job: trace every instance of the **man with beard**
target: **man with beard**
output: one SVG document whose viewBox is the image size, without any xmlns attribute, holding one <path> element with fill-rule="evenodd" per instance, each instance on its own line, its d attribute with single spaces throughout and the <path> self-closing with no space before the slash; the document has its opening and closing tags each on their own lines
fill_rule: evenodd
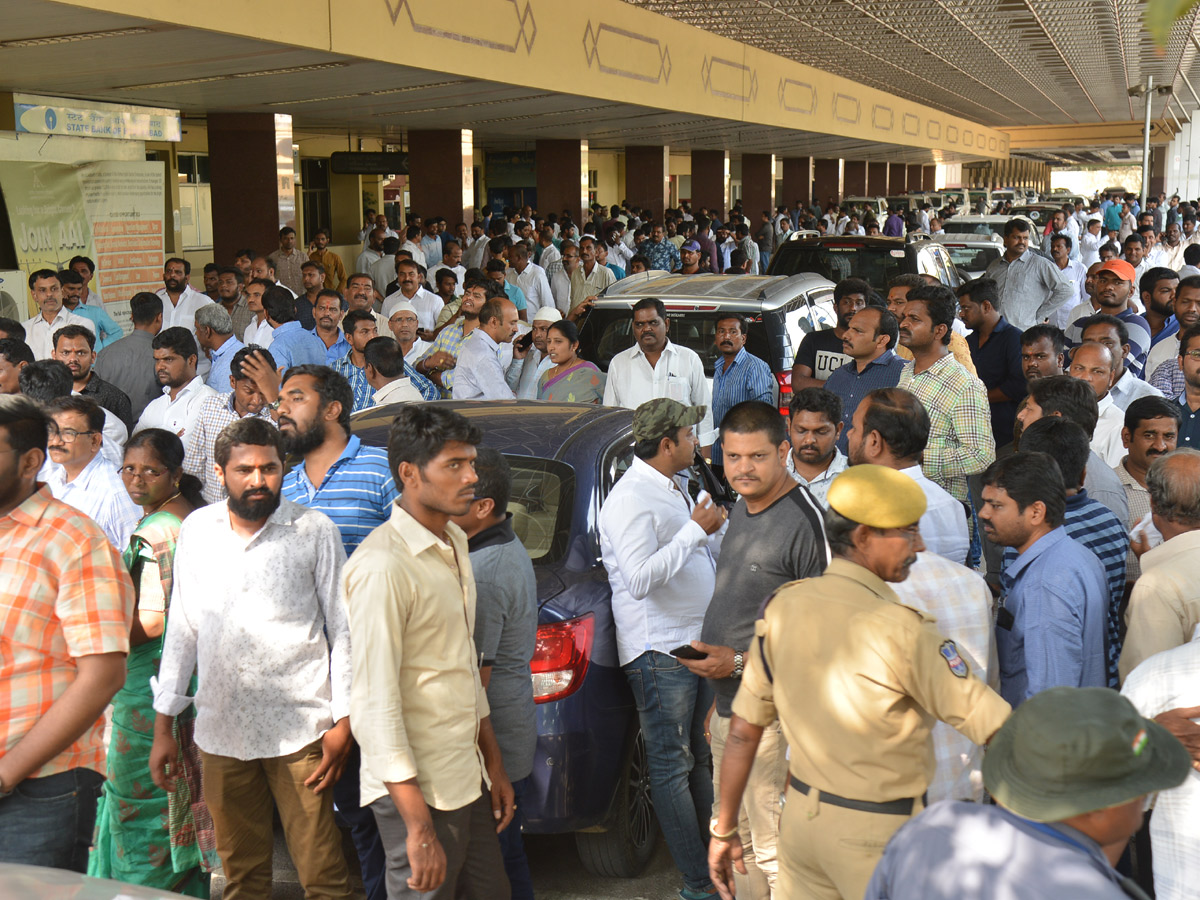
<svg viewBox="0 0 1200 900">
<path fill-rule="evenodd" d="M 61 287 L 63 310 L 88 319 L 93 323 L 97 337 L 96 350 L 100 350 L 119 339 L 123 336 L 123 330 L 107 313 L 102 304 L 91 305 L 83 302 L 82 294 L 85 287 L 83 276 L 73 269 L 67 269 L 57 272 Z"/>
<path fill-rule="evenodd" d="M 296 296 L 304 290 L 301 267 L 306 258 L 303 253 L 296 248 L 296 230 L 288 225 L 279 230 L 279 248 L 269 254 L 267 259 L 280 283 Z"/>
<path fill-rule="evenodd" d="M 1065 329 L 1068 345 L 1073 347 L 1083 342 L 1080 322 L 1098 313 L 1114 316 L 1124 322 L 1128 331 L 1130 348 L 1126 358 L 1126 366 L 1138 377 L 1142 377 L 1151 341 L 1150 328 L 1145 319 L 1133 310 L 1130 305 L 1138 285 L 1137 277 L 1131 265 L 1123 260 L 1111 260 L 1100 265 L 1093 275 L 1095 285 L 1094 308 L 1091 303 L 1082 303 L 1072 310 L 1070 320 Z M 1150 276 L 1152 269 L 1145 274 Z M 1169 270 L 1161 271 L 1172 274 Z"/>
<path fill-rule="evenodd" d="M 155 377 L 162 388 L 161 395 L 146 406 L 134 429 L 134 433 L 149 428 L 163 428 L 180 437 L 186 446 L 190 429 L 198 418 L 203 401 L 217 393 L 196 373 L 198 350 L 191 332 L 181 327 L 172 327 L 159 332 L 152 341 Z"/>
<path fill-rule="evenodd" d="M 833 479 L 848 467 L 848 459 L 837 447 L 844 429 L 841 400 L 837 395 L 822 388 L 804 388 L 794 393 L 789 406 L 788 423 L 788 437 L 792 448 L 786 463 L 789 472 L 796 481 L 803 485 L 821 506 L 827 508 L 826 495 Z"/>
<path fill-rule="evenodd" d="M 186 259 L 172 257 L 164 262 L 163 277 L 164 287 L 156 292 L 163 301 L 163 328 L 184 327 L 190 331 L 194 326 L 194 318 L 196 310 L 203 305 L 214 302 L 211 298 L 194 290 L 188 282 L 191 265 Z"/>
<path fill-rule="evenodd" d="M 683 243 L 680 249 L 680 264 L 670 271 L 678 274 L 693 275 L 700 273 L 701 249 L 700 243 L 693 239 Z"/>
<path fill-rule="evenodd" d="M 921 808 L 934 768 L 930 729 L 938 719 L 950 723 L 976 744 L 985 744 L 1007 718 L 1011 707 L 974 675 L 972 666 L 929 616 L 903 605 L 888 583 L 904 582 L 924 545 L 917 526 L 926 506 L 924 494 L 911 478 L 888 467 L 863 464 L 840 474 L 829 491 L 825 527 L 833 558 L 823 575 L 784 586 L 768 600 L 757 624 L 733 710 L 721 772 L 720 815 L 710 824 L 709 867 L 723 900 L 730 900 L 733 869 L 744 873 L 738 811 L 762 732 L 777 721 L 790 749 L 787 799 L 780 820 L 778 897 L 860 898 L 890 836 Z"/>
<path fill-rule="evenodd" d="M 484 278 L 469 278 L 466 282 L 460 308 L 461 317 L 442 328 L 432 346 L 414 365 L 415 371 L 430 380 L 440 388 L 443 398 L 449 398 L 453 388 L 457 360 L 465 340 L 480 324 L 479 314 L 488 297 L 488 281 Z"/>
<path fill-rule="evenodd" d="M 57 330 L 54 335 L 54 347 L 53 358 L 66 364 L 73 377 L 73 393 L 84 395 L 120 419 L 127 430 L 133 426 L 134 421 L 129 397 L 120 389 L 101 378 L 92 370 L 96 360 L 96 354 L 93 348 L 95 337 L 91 331 L 81 326 L 69 325 Z"/>
<path fill-rule="evenodd" d="M 323 268 L 324 276 L 324 288 L 341 292 L 345 290 L 346 278 L 346 273 L 344 264 L 340 256 L 327 248 L 331 240 L 331 235 L 327 229 L 321 228 L 314 234 L 309 256 L 310 260 L 320 263 Z"/>
<path fill-rule="evenodd" d="M 284 458 L 278 430 L 255 416 L 229 424 L 216 441 L 213 455 L 229 499 L 194 511 L 183 525 L 175 558 L 171 615 L 157 677 L 152 680 L 156 715 L 149 769 L 156 786 L 173 793 L 178 780 L 175 718 L 195 702 L 195 741 L 202 755 L 205 798 L 213 820 L 217 849 L 230 891 L 243 896 L 270 897 L 273 847 L 273 806 L 277 808 L 290 846 L 303 849 L 293 857 L 306 896 L 352 897 L 330 790 L 345 770 L 351 742 L 349 711 L 351 672 L 348 620 L 337 590 L 346 555 L 337 528 L 326 516 L 280 497 Z M 192 677 L 198 667 L 205 675 L 192 697 Z"/>
<path fill-rule="evenodd" d="M 856 278 L 847 278 L 839 282 L 835 287 L 833 300 L 837 317 L 837 323 L 833 330 L 824 329 L 811 332 L 804 337 L 796 354 L 792 372 L 792 386 L 794 390 L 812 387 L 823 387 L 831 372 L 852 361 L 845 351 L 843 343 L 851 318 L 874 298 L 879 306 L 883 305 L 866 281 Z"/>
<path fill-rule="evenodd" d="M 636 409 L 651 398 L 668 397 L 685 405 L 705 407 L 704 417 L 697 428 L 702 452 L 707 453 L 716 437 L 711 410 L 711 390 L 705 375 L 702 361 L 696 352 L 667 338 L 670 324 L 664 303 L 654 297 L 639 300 L 632 308 L 634 345 L 614 356 L 610 363 L 604 396 L 604 405 Z"/>
<path fill-rule="evenodd" d="M 1173 310 L 1179 330 L 1173 335 L 1156 343 L 1148 356 L 1145 370 L 1150 376 L 1150 383 L 1168 397 L 1176 397 L 1184 391 L 1184 379 L 1180 364 L 1179 332 L 1200 322 L 1200 276 L 1190 276 L 1179 281 L 1176 288 Z"/>
<path fill-rule="evenodd" d="M 304 289 L 303 293 L 295 298 L 294 307 L 296 319 L 305 330 L 311 331 L 316 327 L 315 316 L 315 309 L 320 292 L 324 290 L 325 270 L 320 263 L 311 260 L 304 263 L 301 268 Z"/>
<path fill-rule="evenodd" d="M 731 705 L 738 689 L 763 599 L 789 582 L 821 575 L 829 561 L 829 548 L 824 536 L 823 509 L 789 475 L 786 464 L 790 449 L 782 418 L 772 404 L 751 400 L 735 405 L 721 420 L 721 442 L 725 450 L 725 475 L 740 497 L 730 514 L 716 565 L 714 594 L 706 611 L 700 639 L 690 644 L 705 657 L 694 661 L 682 656 L 678 660 L 693 673 L 708 679 L 716 696 L 716 714 L 709 719 L 714 771 L 714 793 L 720 794 L 719 776 L 732 713 Z M 776 885 L 778 870 L 776 851 L 781 795 L 786 788 L 786 744 L 777 722 L 763 731 L 749 776 L 746 798 L 737 816 L 748 875 L 737 896 L 753 900 L 766 900 Z M 719 801 L 714 803 L 713 817 L 720 815 Z"/>
<path fill-rule="evenodd" d="M 1072 539 L 1063 526 L 1067 501 L 1062 473 L 1053 458 L 1044 453 L 1021 452 L 993 463 L 983 475 L 982 506 L 978 514 L 985 537 L 996 544 L 1017 549 L 1017 558 L 1000 573 L 1005 593 L 996 624 L 1002 694 L 1014 707 L 1043 689 L 1057 686 L 1106 687 L 1105 631 L 1108 616 L 1107 591 L 1104 569 L 1095 555 Z"/>
<path fill-rule="evenodd" d="M 745 349 L 749 325 L 745 318 L 735 313 L 719 316 L 715 324 L 715 343 L 721 355 L 714 365 L 712 411 L 713 423 L 718 426 L 728 411 L 742 402 L 754 400 L 770 403 L 774 400 L 777 385 L 768 364 Z M 719 440 L 713 445 L 712 460 L 714 465 L 722 465 L 722 453 Z"/>
<path fill-rule="evenodd" d="M 294 503 L 321 511 L 336 524 L 348 557 L 371 531 L 386 521 L 397 492 L 384 449 L 363 445 L 358 437 L 350 433 L 350 416 L 355 397 L 346 378 L 326 366 L 303 365 L 290 369 L 279 390 L 278 423 L 285 452 L 303 459 L 283 478 L 282 495 Z M 364 883 L 371 897 L 382 897 L 385 861 L 377 827 L 369 810 L 359 808 L 358 753 L 353 747 L 343 776 L 333 789 L 337 809 L 349 823 L 364 875 Z"/>
<path fill-rule="evenodd" d="M 472 633 L 476 615 L 476 589 L 466 536 L 450 519 L 470 511 L 478 479 L 472 464 L 481 433 L 460 414 L 434 406 L 412 404 L 402 407 L 390 430 L 387 452 L 391 471 L 404 486 L 386 524 L 372 531 L 346 568 L 342 587 L 350 619 L 354 668 L 351 710 L 363 756 L 361 797 L 375 817 L 386 854 L 387 895 L 391 898 L 445 896 L 507 900 L 509 893 L 497 833 L 507 827 L 514 815 L 514 799 L 493 728 Z"/>
<path fill-rule="evenodd" d="M 349 348 L 343 356 L 331 360 L 329 364 L 333 370 L 344 377 L 351 386 L 354 402 L 353 413 L 373 405 L 373 390 L 367 380 L 365 372 L 366 362 L 364 355 L 366 345 L 372 340 L 379 336 L 373 313 L 362 310 L 355 310 L 346 314 L 343 322 L 345 333 Z"/>
<path fill-rule="evenodd" d="M 1125 423 L 1121 437 L 1128 453 L 1114 469 L 1128 499 L 1130 520 L 1136 524 L 1146 519 L 1151 513 L 1150 499 L 1146 481 L 1148 469 L 1155 460 L 1176 449 L 1182 414 L 1179 405 L 1163 397 L 1144 397 L 1133 401 L 1125 411 Z M 1126 562 L 1126 597 L 1141 573 L 1140 559 L 1131 546 Z"/>
<path fill-rule="evenodd" d="M 247 357 L 256 351 L 271 372 L 275 372 L 275 362 L 269 351 L 261 347 L 250 345 L 237 351 L 230 361 L 228 382 L 231 391 L 207 397 L 201 404 L 199 416 L 185 444 L 184 470 L 201 480 L 203 497 L 210 503 L 217 503 L 227 496 L 226 488 L 214 469 L 214 448 L 217 439 L 227 425 L 249 416 L 256 416 L 272 424 L 271 411 L 261 390 L 252 377 L 251 367 L 246 365 Z"/>
<path fill-rule="evenodd" d="M 241 336 L 256 315 L 248 308 L 248 302 L 243 292 L 244 277 L 240 268 L 233 266 L 229 266 L 221 269 L 218 275 L 218 302 L 229 314 L 232 320 L 233 328 L 232 335 Z"/>
<path fill-rule="evenodd" d="M 1174 315 L 1173 305 L 1180 277 L 1178 273 L 1169 268 L 1156 267 L 1145 273 L 1139 281 L 1139 286 L 1144 310 L 1143 314 L 1150 331 L 1150 351 L 1162 341 L 1176 334 L 1179 329 L 1178 321 Z M 1152 374 L 1150 358 L 1148 354 L 1144 372 L 1147 377 Z"/>
</svg>

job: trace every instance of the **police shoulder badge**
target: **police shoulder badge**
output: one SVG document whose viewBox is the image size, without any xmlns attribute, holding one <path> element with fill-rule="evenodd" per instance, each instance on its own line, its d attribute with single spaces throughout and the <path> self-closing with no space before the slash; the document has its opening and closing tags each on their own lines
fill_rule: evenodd
<svg viewBox="0 0 1200 900">
<path fill-rule="evenodd" d="M 955 644 L 952 640 L 946 640 L 939 646 L 939 651 L 946 661 L 948 666 L 953 674 L 958 677 L 963 678 L 967 677 L 969 670 L 966 662 L 959 653 Z"/>
</svg>

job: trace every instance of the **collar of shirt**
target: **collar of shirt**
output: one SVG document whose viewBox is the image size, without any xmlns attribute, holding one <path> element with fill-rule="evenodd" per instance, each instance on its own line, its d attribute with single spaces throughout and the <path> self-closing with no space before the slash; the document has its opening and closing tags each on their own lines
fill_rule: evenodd
<svg viewBox="0 0 1200 900">
<path fill-rule="evenodd" d="M 296 320 L 284 323 L 274 328 L 272 333 L 274 338 L 276 339 L 283 335 L 299 330 L 303 330 L 300 322 Z"/>
<path fill-rule="evenodd" d="M 310 496 L 319 491 L 320 487 L 327 483 L 344 464 L 356 456 L 361 446 L 361 439 L 356 435 L 351 435 L 345 447 L 342 452 L 329 468 L 326 473 L 321 486 L 314 487 L 308 477 L 307 471 L 303 463 L 297 465 L 295 469 L 298 479 L 306 488 Z"/>
<path fill-rule="evenodd" d="M 625 476 L 632 474 L 636 480 L 644 481 L 683 499 L 686 506 L 691 510 L 691 505 L 685 493 L 679 485 L 676 478 L 669 478 L 640 458 L 635 457 Z"/>
<path fill-rule="evenodd" d="M 241 348 L 242 344 L 235 336 L 231 335 L 222 345 L 215 350 L 211 352 L 210 361 L 215 361 L 224 357 L 235 353 Z"/>
<path fill-rule="evenodd" d="M 9 512 L 4 518 L 12 519 L 15 524 L 27 527 L 33 527 L 38 525 L 49 509 L 53 496 L 48 483 L 36 483 L 34 492 L 20 504 Z"/>
<path fill-rule="evenodd" d="M 273 526 L 280 526 L 285 527 L 291 525 L 299 511 L 305 508 L 281 496 L 279 502 L 279 506 L 271 514 L 261 528 L 248 538 L 244 539 L 245 545 L 247 549 L 262 536 Z M 241 535 L 234 532 L 227 515 L 220 517 L 222 524 L 239 539 L 243 539 Z M 299 468 L 303 471 L 303 467 Z"/>
<path fill-rule="evenodd" d="M 457 524 L 448 521 L 446 528 L 446 541 L 440 538 L 419 522 L 400 506 L 398 501 L 393 505 L 388 525 L 396 530 L 414 556 L 418 555 L 431 548 L 435 549 L 448 563 L 454 556 L 456 539 L 465 547 L 467 542 L 465 534 Z"/>
<path fill-rule="evenodd" d="M 379 389 L 373 392 L 373 403 L 376 405 L 385 405 L 390 402 L 389 397 L 405 388 L 406 386 L 416 388 L 412 385 L 410 377 L 405 376 L 389 382 Z"/>
<path fill-rule="evenodd" d="M 473 331 L 471 335 L 468 335 L 468 340 L 473 340 L 480 342 L 494 353 L 500 351 L 500 345 L 486 332 L 485 328 L 481 326 L 477 326 Z"/>
<path fill-rule="evenodd" d="M 1169 563 L 1172 559 L 1183 556 L 1193 556 L 1200 548 L 1200 530 L 1196 530 L 1177 535 L 1143 554 L 1140 560 L 1143 575 L 1159 564 Z"/>
<path fill-rule="evenodd" d="M 846 469 L 849 465 L 847 457 L 835 446 L 834 453 L 827 468 L 811 480 L 807 479 L 796 470 L 793 455 L 789 451 L 786 464 L 790 474 L 801 483 L 807 486 L 831 479 Z"/>
<path fill-rule="evenodd" d="M 729 374 L 750 356 L 744 345 L 735 356 L 727 370 L 724 366 L 722 361 L 714 365 L 714 379 Z"/>
<path fill-rule="evenodd" d="M 66 470 L 61 464 L 51 463 L 51 467 L 47 473 L 48 483 L 52 481 L 62 488 L 68 485 L 81 490 L 87 490 L 93 477 L 106 462 L 104 455 L 98 451 L 95 455 L 73 480 L 68 483 Z"/>
<path fill-rule="evenodd" d="M 1006 586 L 1010 587 L 1017 577 L 1037 559 L 1046 552 L 1052 552 L 1063 540 L 1070 540 L 1064 527 L 1060 525 L 1037 540 L 1034 544 L 1018 555 L 1015 561 L 1002 572 L 1002 579 Z"/>
<path fill-rule="evenodd" d="M 891 602 L 900 603 L 900 599 L 886 582 L 874 573 L 860 565 L 844 558 L 834 557 L 824 572 L 824 576 L 840 576 L 855 582 L 883 599 Z"/>
<path fill-rule="evenodd" d="M 202 376 L 198 375 L 180 389 L 173 400 L 169 398 L 170 386 L 162 386 L 162 395 L 167 398 L 168 404 L 173 404 L 185 399 L 196 391 L 206 386 L 205 380 Z"/>
<path fill-rule="evenodd" d="M 866 368 L 879 365 L 887 365 L 899 358 L 893 350 L 889 348 L 878 357 L 867 362 Z M 858 371 L 856 360 L 851 360 L 851 364 L 854 365 L 854 371 L 857 376 L 863 374 Z"/>
<path fill-rule="evenodd" d="M 468 546 L 471 553 L 493 546 L 497 546 L 510 543 L 516 539 L 512 526 L 512 513 L 507 513 L 504 520 L 468 538 Z"/>
<path fill-rule="evenodd" d="M 675 345 L 668 338 L 665 346 L 662 352 L 662 356 L 669 356 L 674 357 L 677 353 Z M 635 344 L 634 349 L 633 358 L 641 357 L 646 359 L 646 355 L 639 344 Z"/>
</svg>

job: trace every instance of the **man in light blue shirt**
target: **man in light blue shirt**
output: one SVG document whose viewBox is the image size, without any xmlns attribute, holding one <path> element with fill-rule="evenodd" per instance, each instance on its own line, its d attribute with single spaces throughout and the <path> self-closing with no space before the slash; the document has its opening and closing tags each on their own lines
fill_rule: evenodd
<svg viewBox="0 0 1200 900">
<path fill-rule="evenodd" d="M 64 308 L 74 314 L 90 320 L 95 325 L 96 353 L 124 335 L 123 329 L 108 314 L 101 303 L 89 304 L 82 301 L 82 296 L 85 285 L 83 277 L 73 269 L 59 271 L 58 276 L 62 286 L 62 298 Z"/>
<path fill-rule="evenodd" d="M 719 428 L 720 422 L 728 411 L 741 402 L 755 400 L 774 403 L 776 386 L 769 364 L 745 349 L 748 327 L 746 319 L 740 315 L 730 314 L 718 318 L 715 324 L 715 343 L 721 354 L 714 366 L 712 401 L 713 424 Z M 719 465 L 723 461 L 719 438 L 712 447 L 712 463 Z"/>
<path fill-rule="evenodd" d="M 518 310 L 508 298 L 493 298 L 483 305 L 479 314 L 480 323 L 464 341 L 456 363 L 452 397 L 457 400 L 488 400 L 515 399 L 514 385 L 518 383 L 527 350 L 513 345 L 513 361 L 506 370 L 500 361 L 501 345 L 512 341 L 518 330 Z"/>
<path fill-rule="evenodd" d="M 198 344 L 201 350 L 207 353 L 211 367 L 205 380 L 207 385 L 219 393 L 226 393 L 230 382 L 232 357 L 245 345 L 233 335 L 232 318 L 222 305 L 214 303 L 203 306 L 195 313 L 195 331 Z"/>
<path fill-rule="evenodd" d="M 285 288 L 274 286 L 265 291 L 262 302 L 267 314 L 267 320 L 273 328 L 271 350 L 277 364 L 285 371 L 293 365 L 326 365 L 327 349 L 323 341 L 314 334 L 304 329 L 295 316 L 295 300 Z"/>
<path fill-rule="evenodd" d="M 1108 590 L 1103 566 L 1093 553 L 1072 539 L 1064 528 L 1066 493 L 1062 473 L 1053 458 L 1046 453 L 1021 452 L 995 462 L 983 473 L 982 506 L 978 514 L 984 534 L 991 542 L 1016 548 L 1019 556 L 1001 572 L 1003 595 L 996 630 L 1002 696 L 1014 706 L 1043 690 L 1055 686 L 1106 687 L 1106 633 Z"/>
</svg>

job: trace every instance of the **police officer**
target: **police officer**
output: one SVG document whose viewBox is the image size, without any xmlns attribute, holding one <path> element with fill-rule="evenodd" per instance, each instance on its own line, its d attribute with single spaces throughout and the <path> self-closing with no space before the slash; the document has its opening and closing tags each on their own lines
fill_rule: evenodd
<svg viewBox="0 0 1200 900">
<path fill-rule="evenodd" d="M 930 734 L 935 719 L 946 721 L 978 744 L 988 741 L 1011 712 L 1009 704 L 971 673 L 971 664 L 925 613 L 903 605 L 886 582 L 903 582 L 923 545 L 917 525 L 927 505 L 923 491 L 911 478 L 891 468 L 867 464 L 851 467 L 835 478 L 829 490 L 825 532 L 834 558 L 823 576 L 791 583 L 774 593 L 757 625 L 733 711 L 720 777 L 720 814 L 710 827 L 709 863 L 712 877 L 724 900 L 731 898 L 732 868 L 744 871 L 736 815 L 762 730 L 778 719 L 790 747 L 789 786 L 780 824 L 778 895 L 791 900 L 807 898 L 859 900 L 890 836 L 925 804 L 923 796 L 935 767 Z"/>
<path fill-rule="evenodd" d="M 1112 868 L 1142 821 L 1146 795 L 1178 786 L 1189 776 L 1192 761 L 1185 747 L 1164 727 L 1139 715 L 1130 700 L 1106 688 L 1057 687 L 1046 690 L 1025 701 L 993 738 L 983 763 L 983 781 L 1000 806 L 947 802 L 935 804 L 900 830 L 888 846 L 865 893 L 866 900 L 959 900 L 964 897 L 1020 897 L 1029 900 L 1120 900 L 1147 897 L 1141 888 Z"/>
</svg>

